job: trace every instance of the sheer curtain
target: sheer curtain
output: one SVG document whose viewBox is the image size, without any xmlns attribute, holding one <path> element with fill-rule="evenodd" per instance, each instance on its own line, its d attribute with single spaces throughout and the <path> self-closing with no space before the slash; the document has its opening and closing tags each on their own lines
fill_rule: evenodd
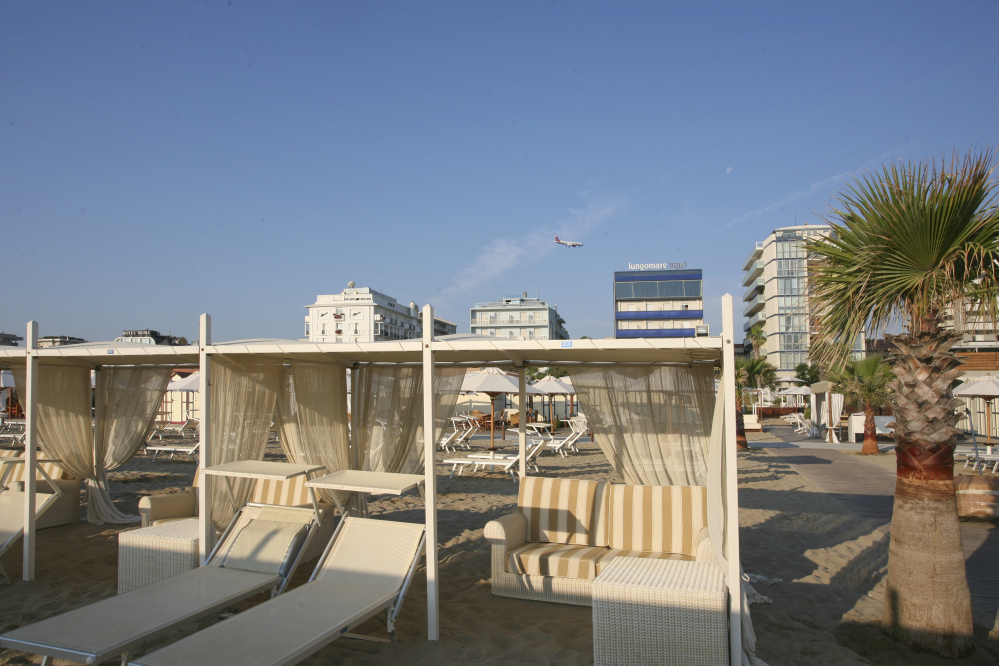
<svg viewBox="0 0 999 666">
<path fill-rule="evenodd" d="M 91 424 L 91 372 L 89 368 L 48 365 L 40 365 L 37 375 L 38 440 L 45 456 L 60 460 L 59 467 L 83 481 L 94 476 L 93 453 L 93 432 Z M 26 396 L 25 387 L 26 366 L 14 366 L 13 371 L 16 390 L 19 396 Z"/>
<path fill-rule="evenodd" d="M 414 474 L 423 472 L 423 419 L 422 368 L 409 366 L 363 366 L 354 370 L 357 374 L 357 415 L 352 415 L 354 425 L 358 430 L 359 460 L 363 461 L 362 468 L 371 471 Z M 447 366 L 435 369 L 435 389 L 438 416 L 435 423 L 435 442 L 439 439 L 454 410 L 465 372 L 463 367 Z"/>
<path fill-rule="evenodd" d="M 240 460 L 262 460 L 272 423 L 276 399 L 281 380 L 283 365 L 281 360 L 252 355 L 233 355 L 219 354 L 213 355 L 210 386 L 212 406 L 211 431 L 212 454 L 211 459 L 213 466 Z M 254 479 L 230 478 L 236 504 L 233 508 L 224 480 L 217 478 L 205 478 L 203 486 L 211 491 L 212 521 L 217 530 L 223 530 L 234 514 L 235 509 L 247 501 L 253 492 Z"/>
<path fill-rule="evenodd" d="M 579 404 L 600 446 L 615 470 L 627 483 L 658 486 L 705 485 L 707 470 L 706 448 L 711 433 L 708 429 L 715 402 L 713 367 L 708 364 L 694 364 L 690 366 L 572 366 L 569 371 Z"/>
<path fill-rule="evenodd" d="M 340 365 L 293 361 L 283 368 L 281 384 L 276 400 L 275 419 L 281 441 L 289 460 L 295 463 L 325 465 L 327 474 L 350 468 L 350 444 L 347 423 L 347 396 L 346 369 Z M 328 504 L 334 504 L 333 491 L 317 491 Z M 346 503 L 351 493 L 336 493 L 340 501 Z"/>
<path fill-rule="evenodd" d="M 108 367 L 97 372 L 97 393 L 98 405 L 93 447 L 93 473 L 87 480 L 87 520 L 92 523 L 124 523 L 139 522 L 140 516 L 123 514 L 112 504 L 107 483 L 107 471 L 115 469 L 131 459 L 139 448 L 147 439 L 154 425 L 155 419 L 173 369 L 168 367 L 134 367 L 118 368 Z"/>
</svg>

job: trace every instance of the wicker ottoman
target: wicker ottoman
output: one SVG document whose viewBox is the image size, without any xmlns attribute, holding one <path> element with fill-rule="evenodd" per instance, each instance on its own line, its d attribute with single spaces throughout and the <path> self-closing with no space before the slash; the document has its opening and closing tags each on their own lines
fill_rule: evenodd
<svg viewBox="0 0 999 666">
<path fill-rule="evenodd" d="M 595 666 L 630 665 L 723 666 L 729 661 L 727 591 L 722 570 L 713 563 L 617 557 L 595 579 L 592 586 L 592 604 Z"/>
<path fill-rule="evenodd" d="M 198 518 L 190 518 L 119 533 L 118 576 L 118 593 L 121 594 L 197 568 L 199 564 L 198 539 Z"/>
</svg>

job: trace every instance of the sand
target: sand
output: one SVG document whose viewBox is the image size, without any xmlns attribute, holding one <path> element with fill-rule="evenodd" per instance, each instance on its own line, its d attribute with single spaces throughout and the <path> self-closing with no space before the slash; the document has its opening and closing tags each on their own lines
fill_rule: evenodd
<svg viewBox="0 0 999 666">
<path fill-rule="evenodd" d="M 758 655 L 773 666 L 797 664 L 998 664 L 999 643 L 988 639 L 989 617 L 981 618 L 979 649 L 970 659 L 948 662 L 902 648 L 882 635 L 878 627 L 882 609 L 888 538 L 764 449 L 739 455 L 741 544 L 745 571 L 784 579 L 782 584 L 758 589 L 774 603 L 751 606 L 758 639 Z M 441 598 L 441 641 L 426 642 L 425 581 L 418 573 L 397 623 L 398 642 L 392 645 L 340 639 L 304 663 L 383 664 L 592 664 L 591 612 L 590 608 L 492 597 L 489 584 L 489 547 L 482 535 L 486 521 L 514 511 L 517 486 L 506 476 L 482 473 L 447 479 L 450 470 L 438 464 Z M 37 580 L 0 590 L 0 633 L 116 594 L 117 535 L 122 528 L 81 523 L 38 532 Z M 179 458 L 169 463 L 140 454 L 112 476 L 115 503 L 125 512 L 135 512 L 138 499 L 144 494 L 183 491 L 193 479 L 194 463 Z M 581 452 L 565 459 L 547 454 L 541 458 L 543 475 L 619 481 L 594 443 L 581 442 Z M 423 503 L 417 495 L 372 501 L 372 515 L 415 522 L 423 521 Z M 0 650 L 0 664 L 40 663 L 41 657 Z M 15 579 L 22 565 L 19 548 L 5 554 L 2 564 Z M 373 619 L 358 631 L 379 635 L 385 630 Z M 168 638 L 173 640 L 211 622 L 207 620 Z M 893 464 L 893 456 L 883 455 L 869 464 Z M 309 572 L 305 566 L 292 583 L 303 583 Z M 279 448 L 271 447 L 268 459 L 281 459 Z"/>
</svg>

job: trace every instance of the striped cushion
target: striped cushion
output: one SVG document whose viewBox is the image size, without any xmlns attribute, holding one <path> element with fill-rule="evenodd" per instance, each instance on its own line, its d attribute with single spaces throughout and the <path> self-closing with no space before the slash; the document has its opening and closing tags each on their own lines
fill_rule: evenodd
<svg viewBox="0 0 999 666">
<path fill-rule="evenodd" d="M 640 486 L 619 484 L 611 486 L 609 514 L 609 547 L 627 550 L 695 555 L 695 538 L 699 531 L 707 522 L 707 494 L 705 486 Z"/>
<path fill-rule="evenodd" d="M 295 506 L 305 504 L 311 504 L 308 489 L 305 485 L 307 479 L 305 475 L 301 475 L 288 480 L 281 481 L 257 479 L 255 485 L 254 491 L 250 501 L 266 504 L 272 504 L 286 506 Z"/>
<path fill-rule="evenodd" d="M 609 564 L 614 557 L 627 557 L 651 559 L 695 561 L 695 556 L 679 553 L 674 553 L 647 551 L 639 551 L 610 548 L 606 550 L 606 554 L 601 557 L 596 563 L 596 574 L 599 575 L 603 569 Z"/>
<path fill-rule="evenodd" d="M 607 504 L 608 484 L 604 482 L 536 477 L 524 477 L 520 482 L 518 509 L 527 519 L 527 541 L 595 546 L 607 546 L 605 513 Z"/>
<path fill-rule="evenodd" d="M 512 573 L 594 580 L 597 574 L 597 561 L 609 550 L 605 547 L 543 543 L 530 543 L 507 552 L 507 570 Z"/>
<path fill-rule="evenodd" d="M 76 478 L 58 467 L 56 463 L 43 463 L 37 466 L 41 468 L 54 480 L 59 479 L 67 480 Z M 9 484 L 25 480 L 25 464 L 20 463 L 15 465 L 8 478 Z M 0 451 L 0 457 L 23 457 L 23 453 L 19 451 L 8 450 Z M 36 473 L 36 480 L 45 480 L 41 473 Z M 39 453 L 39 458 L 43 455 Z"/>
</svg>

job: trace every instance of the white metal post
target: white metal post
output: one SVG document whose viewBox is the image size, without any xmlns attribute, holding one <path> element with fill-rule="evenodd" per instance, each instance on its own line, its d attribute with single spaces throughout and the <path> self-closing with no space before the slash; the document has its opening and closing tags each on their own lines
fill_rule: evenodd
<svg viewBox="0 0 999 666">
<path fill-rule="evenodd" d="M 199 475 L 200 487 L 198 491 L 199 527 L 199 555 L 201 567 L 205 565 L 214 545 L 215 533 L 211 519 L 211 507 L 210 478 L 203 473 L 205 469 L 213 464 L 212 444 L 211 437 L 212 406 L 210 390 L 211 382 L 211 356 L 205 350 L 211 345 L 211 316 L 203 313 L 200 318 L 199 333 L 199 358 L 200 424 Z"/>
<path fill-rule="evenodd" d="M 736 439 L 736 405 L 733 298 L 729 293 L 722 296 L 723 340 L 723 370 L 722 377 L 725 406 L 725 429 L 723 441 L 726 475 L 724 482 L 727 514 L 726 538 L 728 565 L 727 579 L 729 588 L 730 636 L 730 666 L 739 666 L 742 662 L 741 625 L 742 615 L 741 571 L 740 560 L 738 489 Z"/>
<path fill-rule="evenodd" d="M 350 432 L 350 445 L 351 449 L 350 458 L 350 468 L 356 470 L 361 470 L 361 463 L 359 455 L 358 440 L 359 436 L 358 431 L 358 418 L 357 414 L 358 396 L 358 367 L 351 368 L 350 385 L 351 389 L 350 402 L 351 421 Z"/>
<path fill-rule="evenodd" d="M 526 368 L 522 365 L 518 370 L 519 394 L 519 457 L 519 473 L 521 478 L 525 477 L 527 472 L 526 467 L 526 427 L 527 422 L 526 413 Z"/>
<path fill-rule="evenodd" d="M 24 485 L 25 489 L 23 529 L 23 580 L 30 581 L 35 578 L 36 488 L 37 412 L 37 397 L 39 362 L 37 354 L 38 344 L 38 323 L 32 320 L 27 323 L 27 348 L 25 389 L 26 395 L 21 397 L 25 412 L 25 464 Z"/>
<path fill-rule="evenodd" d="M 434 393 L 434 352 L 432 347 L 434 314 L 433 308 L 428 304 L 423 307 L 423 392 L 425 483 L 424 493 L 426 512 L 426 539 L 425 543 L 426 557 L 428 640 L 439 640 L 439 613 L 437 535 L 436 489 L 436 397 Z"/>
</svg>

